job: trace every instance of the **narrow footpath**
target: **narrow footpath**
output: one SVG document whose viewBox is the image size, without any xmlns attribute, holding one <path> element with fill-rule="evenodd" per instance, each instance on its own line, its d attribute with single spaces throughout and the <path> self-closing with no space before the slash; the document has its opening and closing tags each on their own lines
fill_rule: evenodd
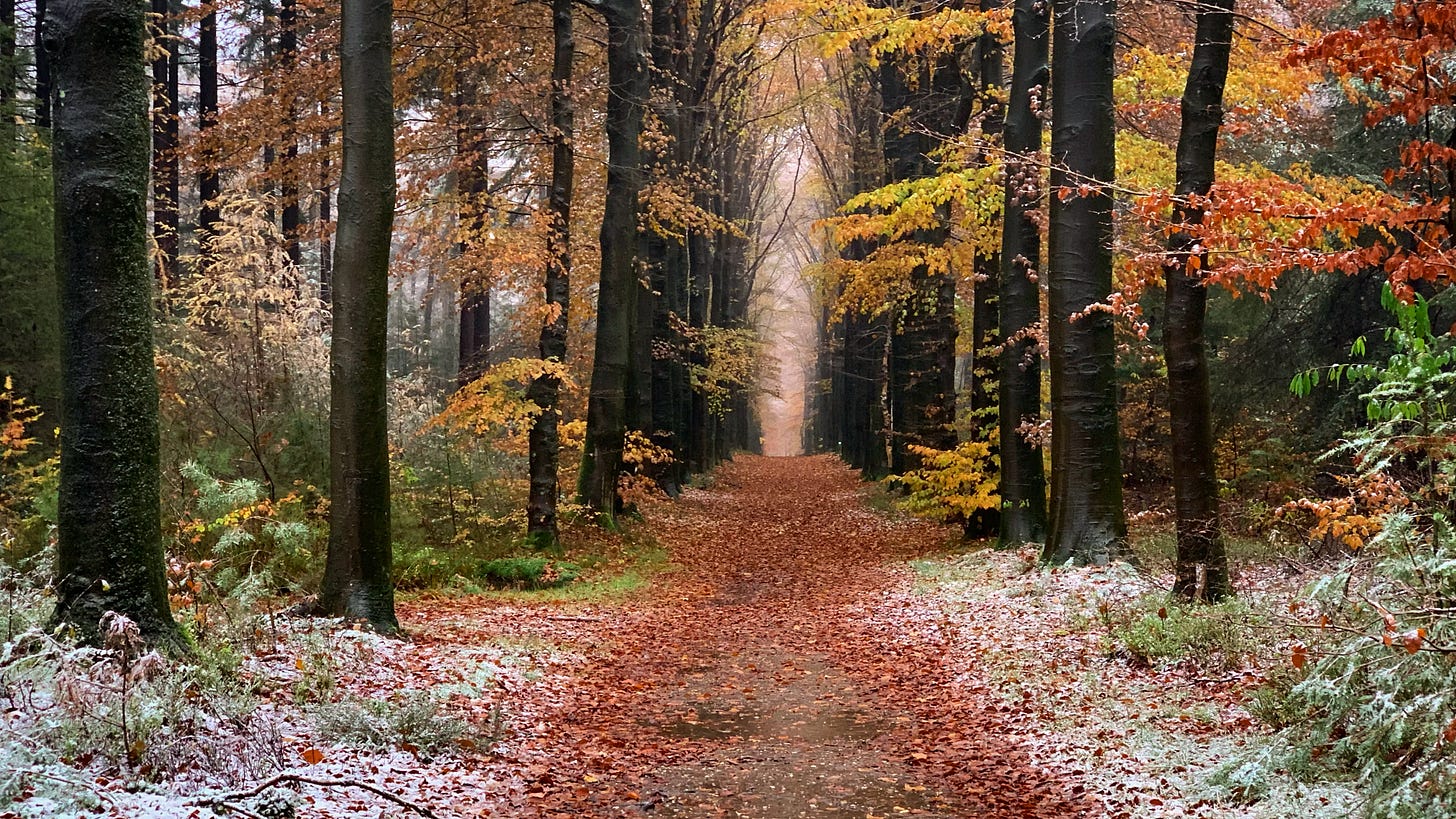
<svg viewBox="0 0 1456 819">
<path fill-rule="evenodd" d="M 947 531 L 916 520 L 893 519 L 865 508 L 865 490 L 852 472 L 831 457 L 742 458 L 717 470 L 711 489 L 689 491 L 680 501 L 652 509 L 653 532 L 679 568 L 658 577 L 649 593 L 571 615 L 551 616 L 535 606 L 491 606 L 470 611 L 467 600 L 416 604 L 407 619 L 434 624 L 417 639 L 442 653 L 454 653 L 490 634 L 567 648 L 570 672 L 539 713 L 521 715 L 501 751 L 525 777 L 497 793 L 523 814 L 554 816 L 765 817 L 1067 817 L 1095 815 L 1074 784 L 1055 781 L 1033 768 L 1003 718 L 1004 700 L 949 671 L 947 642 L 935 606 L 917 603 L 907 559 L 946 545 Z"/>
</svg>

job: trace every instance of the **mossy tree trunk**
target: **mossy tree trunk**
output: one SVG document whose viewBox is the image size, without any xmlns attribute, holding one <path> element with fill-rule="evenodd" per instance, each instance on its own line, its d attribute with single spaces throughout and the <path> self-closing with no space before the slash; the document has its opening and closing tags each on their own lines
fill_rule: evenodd
<svg viewBox="0 0 1456 819">
<path fill-rule="evenodd" d="M 158 394 L 153 349 L 147 203 L 150 150 L 148 77 L 145 72 L 146 6 L 132 0 L 60 0 L 49 4 L 44 46 L 53 60 L 55 220 L 62 323 L 62 450 L 56 570 L 57 620 L 94 640 L 101 615 L 110 609 L 133 619 L 150 642 L 180 647 L 182 638 L 169 609 L 160 516 Z"/>
<path fill-rule="evenodd" d="M 579 496 L 605 526 L 614 527 L 619 508 L 618 477 L 621 470 L 633 363 L 632 346 L 638 284 L 636 261 L 638 202 L 642 181 L 640 138 L 649 80 L 644 15 L 639 0 L 607 0 L 598 6 L 607 20 L 608 99 L 605 124 L 609 155 L 604 216 L 600 232 L 601 260 L 594 361 L 588 403 L 586 436 L 579 485 Z"/>
<path fill-rule="evenodd" d="M 1121 555 L 1126 535 L 1122 480 L 1113 318 L 1108 312 L 1090 309 L 1112 294 L 1112 184 L 1115 172 L 1113 88 L 1116 0 L 1055 0 L 1053 6 L 1050 261 L 1048 333 L 1051 363 L 1051 397 L 1053 414 L 1051 528 L 1044 555 L 1054 563 L 1105 564 Z"/>
<path fill-rule="evenodd" d="M 552 0 L 554 47 L 551 98 L 552 141 L 552 169 L 548 203 L 553 225 L 547 237 L 548 247 L 544 289 L 549 316 L 540 333 L 539 354 L 545 360 L 561 363 L 566 360 L 571 259 L 570 226 L 574 172 L 574 112 L 572 94 L 575 43 L 572 0 Z M 531 382 L 526 397 L 542 409 L 529 432 L 529 492 L 527 506 L 527 533 L 532 542 L 543 547 L 556 547 L 559 538 L 557 516 L 560 411 L 558 405 L 561 380 L 553 375 L 542 375 Z"/>
<path fill-rule="evenodd" d="M 1002 341 L 998 393 L 1001 516 L 998 540 L 1003 547 L 1045 541 L 1047 526 L 1046 482 L 1041 448 L 1028 442 L 1020 430 L 1023 423 L 1038 421 L 1041 413 L 1041 361 L 1034 332 L 1041 319 L 1040 295 L 1041 237 L 1037 217 L 1043 193 L 1040 168 L 1035 157 L 1043 145 L 1041 111 L 1047 97 L 1049 73 L 1050 14 L 1045 0 L 1015 0 L 1013 11 L 1014 43 L 1012 73 L 1003 138 L 1006 159 L 998 306 L 999 336 Z"/>
<path fill-rule="evenodd" d="M 1165 270 L 1167 316 L 1163 333 L 1168 376 L 1177 535 L 1174 593 L 1191 600 L 1216 601 L 1232 594 L 1227 558 L 1220 530 L 1218 490 L 1205 333 L 1207 253 L 1194 251 L 1197 241 L 1192 229 L 1202 221 L 1204 208 L 1180 199 L 1173 212 L 1174 228 L 1168 243 L 1169 255 Z M 1181 107 L 1182 121 L 1176 157 L 1176 196 L 1207 195 L 1214 183 L 1217 142 L 1223 115 L 1223 99 L 1232 42 L 1234 0 L 1209 0 L 1198 8 L 1194 50 Z"/>
<path fill-rule="evenodd" d="M 331 468 L 331 527 L 325 573 L 317 607 L 323 614 L 366 620 L 378 630 L 392 632 L 398 630 L 391 577 L 391 531 L 386 374 L 388 280 L 395 191 L 391 0 L 343 0 L 340 55 L 342 80 L 343 158 L 338 197 L 339 220 L 334 260 L 330 440 Z"/>
</svg>

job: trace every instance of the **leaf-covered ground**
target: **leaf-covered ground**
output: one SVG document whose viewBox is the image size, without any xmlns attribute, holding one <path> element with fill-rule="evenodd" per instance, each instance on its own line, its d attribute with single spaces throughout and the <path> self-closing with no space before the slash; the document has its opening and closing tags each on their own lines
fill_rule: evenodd
<svg viewBox="0 0 1456 819">
<path fill-rule="evenodd" d="M 1216 680 L 1135 667 L 1111 654 L 1095 615 L 1103 602 L 1130 599 L 1152 587 L 1130 569 L 1043 571 L 1030 554 L 955 551 L 947 529 L 869 508 L 858 477 L 830 457 L 741 458 L 715 472 L 712 487 L 652 508 L 649 525 L 675 565 L 633 596 L 591 603 L 470 597 L 421 599 L 400 606 L 412 639 L 406 643 L 338 629 L 282 641 L 290 649 L 249 657 L 243 667 L 263 691 L 270 742 L 237 739 L 242 753 L 273 753 L 286 769 L 312 778 L 372 785 L 445 817 L 506 816 L 820 817 L 1341 816 L 1351 807 L 1347 795 L 1277 784 L 1268 798 L 1248 807 L 1215 800 L 1199 783 L 1218 761 L 1262 739 L 1242 704 L 1247 681 L 1238 672 Z M 319 736 L 318 709 L 295 705 L 300 693 L 324 679 L 337 688 L 321 698 L 363 703 L 408 701 L 407 692 L 428 692 L 472 726 L 463 739 L 435 752 L 406 743 L 389 750 L 328 742 Z M 120 815 L 207 815 L 211 809 L 180 804 L 216 790 L 216 778 L 182 779 L 154 793 L 123 793 L 119 782 L 91 786 Z M 293 784 L 300 816 L 404 816 L 408 810 L 358 787 Z M 229 802 L 263 816 L 252 796 Z"/>
<path fill-rule="evenodd" d="M 717 471 L 713 488 L 652 510 L 656 536 L 680 568 L 661 577 L 653 590 L 623 605 L 577 610 L 568 615 L 511 607 L 479 608 L 469 600 L 423 605 L 404 612 L 408 622 L 422 623 L 417 647 L 446 657 L 493 638 L 543 646 L 552 672 L 536 682 L 537 711 L 523 718 L 499 749 L 504 789 L 498 811 L 569 815 L 752 816 L 1072 816 L 1092 813 L 1094 807 L 1075 782 L 1051 776 L 1033 765 L 1005 712 L 965 679 L 943 621 L 905 596 L 915 580 L 907 559 L 945 545 L 946 533 L 917 521 L 888 519 L 865 508 L 856 476 L 829 458 L 744 458 Z"/>
</svg>

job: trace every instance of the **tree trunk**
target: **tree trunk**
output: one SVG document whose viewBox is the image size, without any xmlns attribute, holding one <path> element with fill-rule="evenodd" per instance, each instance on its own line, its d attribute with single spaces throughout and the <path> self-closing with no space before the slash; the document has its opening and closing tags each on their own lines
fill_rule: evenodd
<svg viewBox="0 0 1456 819">
<path fill-rule="evenodd" d="M 1050 27 L 1049 9 L 1044 0 L 1015 0 L 1013 66 L 1004 136 L 1006 160 L 999 302 L 999 335 L 1003 342 L 999 372 L 999 434 L 1001 515 L 999 541 L 1002 546 L 1045 541 L 1047 526 L 1046 485 L 1041 447 L 1029 444 L 1019 430 L 1022 423 L 1039 421 L 1041 410 L 1041 361 L 1032 331 L 1041 320 L 1039 278 L 1041 251 L 1040 229 L 1036 218 L 1041 197 L 1041 171 L 1034 155 L 1041 150 L 1043 125 L 1039 113 L 1047 97 Z"/>
<path fill-rule="evenodd" d="M 151 63 L 152 77 L 152 168 L 153 238 L 156 248 L 156 281 L 163 292 L 176 285 L 180 277 L 179 241 L 180 237 L 179 202 L 180 186 L 178 144 L 179 129 L 178 108 L 178 69 L 176 27 L 169 0 L 151 0 L 154 59 Z"/>
<path fill-rule="evenodd" d="M 872 480 L 885 476 L 888 468 L 884 400 L 887 376 L 886 358 L 887 338 L 890 329 L 887 313 L 871 318 L 852 314 L 846 317 L 844 333 L 845 340 L 843 390 L 839 399 L 841 414 L 838 424 L 843 432 L 841 455 L 849 465 L 860 470 L 864 478 Z"/>
<path fill-rule="evenodd" d="M 594 361 L 588 406 L 587 429 L 579 487 L 582 501 L 595 511 L 604 525 L 614 527 L 619 505 L 618 483 L 626 426 L 636 292 L 639 286 L 634 252 L 637 241 L 638 200 L 641 187 L 640 137 L 648 83 L 643 12 L 639 0 L 608 0 L 600 6 L 608 25 L 608 98 L 606 121 L 609 151 L 606 202 L 600 235 L 601 265 Z"/>
<path fill-rule="evenodd" d="M 1121 466 L 1113 318 L 1105 311 L 1087 311 L 1112 293 L 1112 198 L 1109 188 L 1115 173 L 1113 98 L 1115 0 L 1055 0 L 1052 81 L 1053 123 L 1050 227 L 1049 340 L 1052 379 L 1051 396 L 1053 412 L 1051 530 L 1044 554 L 1050 561 L 1103 565 L 1120 556 L 1126 535 Z M 1065 200 L 1059 191 L 1071 190 Z"/>
<path fill-rule="evenodd" d="M 319 136 L 320 168 L 318 217 L 319 253 L 319 299 L 327 309 L 332 301 L 332 210 L 329 148 L 331 143 L 331 131 L 326 129 Z M 329 112 L 327 103 L 320 103 L 321 113 L 326 119 Z M 330 318 L 326 311 L 324 321 L 329 322 Z"/>
<path fill-rule="evenodd" d="M 134 620 L 149 641 L 179 648 L 183 642 L 169 609 L 160 516 L 158 391 L 153 353 L 150 272 L 146 239 L 149 148 L 149 84 L 144 70 L 145 6 L 130 0 L 61 0 L 50 5 L 44 48 L 55 60 L 54 176 L 57 259 L 63 325 L 61 459 L 56 567 L 57 621 L 94 640 L 102 613 L 114 610 Z"/>
<path fill-rule="evenodd" d="M 490 297 L 488 289 L 467 290 L 468 284 L 462 284 L 460 299 L 459 332 L 459 350 L 457 374 L 457 386 L 464 386 L 483 375 L 489 366 L 488 356 L 490 347 Z M 480 284 L 480 288 L 488 288 L 487 284 Z"/>
<path fill-rule="evenodd" d="M 199 136 L 205 140 L 216 123 L 218 112 L 218 49 L 215 5 L 209 5 L 199 25 L 199 97 L 198 120 Z M 217 158 L 211 149 L 204 151 L 199 160 L 198 184 L 200 204 L 198 227 L 198 247 L 200 259 L 200 273 L 205 277 L 209 274 L 214 260 L 211 243 L 221 224 L 219 198 L 221 194 L 220 177 L 216 166 Z"/>
<path fill-rule="evenodd" d="M 35 122 L 37 130 L 46 131 L 52 127 L 51 107 L 52 103 L 52 74 L 50 66 L 50 54 L 44 44 L 45 39 L 43 27 L 48 15 L 48 0 L 36 0 L 35 29 L 34 33 L 35 87 Z"/>
<path fill-rule="evenodd" d="M 469 270 L 462 275 L 460 287 L 459 348 L 457 384 L 463 386 L 480 377 L 487 370 L 490 345 L 490 277 L 488 272 L 475 264 L 486 233 L 489 205 L 489 148 L 483 124 L 480 120 L 477 80 L 463 71 L 457 71 L 457 103 L 456 154 L 462 164 L 457 177 L 459 203 L 457 217 L 464 231 L 457 252 L 471 264 Z"/>
<path fill-rule="evenodd" d="M 540 333 L 539 352 L 542 359 L 564 364 L 567 356 L 570 260 L 570 224 L 574 177 L 574 113 L 572 95 L 575 45 L 572 0 L 552 0 L 554 44 L 551 101 L 552 141 L 552 164 L 548 206 L 551 213 L 552 228 L 548 235 L 548 253 L 544 286 L 548 317 Z M 549 374 L 533 379 L 526 397 L 541 408 L 529 434 L 529 493 L 527 505 L 527 536 L 536 546 L 555 547 L 558 542 L 557 509 L 560 411 L 558 407 L 560 379 Z"/>
<path fill-rule="evenodd" d="M 1216 601 L 1232 594 L 1228 564 L 1220 529 L 1218 487 L 1211 414 L 1211 400 L 1204 328 L 1207 293 L 1203 273 L 1207 268 L 1207 253 L 1194 253 L 1197 240 L 1193 230 L 1202 220 L 1203 208 L 1181 199 L 1173 210 L 1174 230 L 1168 241 L 1169 255 L 1165 270 L 1167 316 L 1163 333 L 1168 375 L 1172 457 L 1177 529 L 1174 593 L 1191 600 Z M 1210 0 L 1198 8 L 1195 45 L 1182 103 L 1182 122 L 1176 156 L 1176 196 L 1207 196 L 1215 180 L 1215 160 L 1231 46 L 1235 0 Z"/>
<path fill-rule="evenodd" d="M 297 117 L 297 102 L 290 94 L 285 103 L 285 119 L 283 157 L 280 189 L 281 211 L 281 229 L 286 253 L 296 276 L 301 273 L 303 260 L 300 233 L 302 221 L 298 186 L 296 182 L 298 149 L 298 139 L 293 127 Z M 296 72 L 298 61 L 297 38 L 297 17 L 295 0 L 281 0 L 279 11 L 279 58 L 284 72 Z"/>
<path fill-rule="evenodd" d="M 971 356 L 970 420 L 973 440 L 991 441 L 997 451 L 998 385 L 1000 381 L 999 284 L 1001 262 L 999 248 L 977 249 L 972 311 L 973 350 Z M 1000 100 L 1003 82 L 1003 47 L 998 35 L 987 33 L 980 37 L 977 44 L 979 97 L 981 102 L 980 129 L 983 140 L 989 143 L 1001 137 L 1004 114 Z M 965 523 L 965 536 L 977 538 L 991 537 L 999 533 L 999 507 L 974 512 Z M 1002 4 L 996 0 L 981 0 L 981 11 L 990 13 Z M 987 161 L 983 151 L 981 161 Z"/>
<path fill-rule="evenodd" d="M 392 0 L 343 0 L 340 50 L 343 98 L 343 160 L 339 193 L 339 223 L 336 243 L 331 378 L 331 504 L 329 549 L 317 610 L 326 614 L 366 620 L 379 631 L 397 631 L 391 575 L 391 532 L 386 373 L 388 282 L 395 189 L 393 75 L 391 60 Z"/>
<path fill-rule="evenodd" d="M 691 388 L 680 327 L 688 315 L 689 270 L 685 236 L 665 236 L 653 229 L 640 234 L 641 252 L 655 296 L 648 298 L 650 338 L 646 351 L 650 358 L 650 429 L 654 443 L 670 450 L 675 460 L 653 477 L 667 494 L 676 498 L 686 480 L 690 434 Z M 643 158 L 643 166 L 664 177 L 688 163 L 698 140 L 688 131 L 698 118 L 686 112 L 694 109 L 681 98 L 688 89 L 685 74 L 691 70 L 686 64 L 690 50 L 687 43 L 687 4 L 681 0 L 653 0 L 651 7 L 651 42 L 652 86 L 650 98 L 655 105 L 654 112 L 673 141 L 666 150 L 651 148 Z"/>
<path fill-rule="evenodd" d="M 18 68 L 16 60 L 16 0 L 0 0 L 0 151 L 7 155 L 13 152 L 16 135 L 15 122 L 15 109 Z"/>
</svg>

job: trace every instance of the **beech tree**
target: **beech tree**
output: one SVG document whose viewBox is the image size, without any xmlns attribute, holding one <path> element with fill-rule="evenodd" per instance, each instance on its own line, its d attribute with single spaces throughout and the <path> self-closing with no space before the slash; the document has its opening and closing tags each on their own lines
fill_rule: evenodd
<svg viewBox="0 0 1456 819">
<path fill-rule="evenodd" d="M 481 80 L 461 70 L 457 72 L 456 107 L 457 111 L 456 152 L 462 163 L 457 175 L 458 218 L 463 228 L 457 253 L 473 262 L 479 255 L 472 246 L 483 242 L 489 223 L 490 146 L 486 135 L 478 92 Z M 461 277 L 459 301 L 459 329 L 457 384 L 464 386 L 482 375 L 487 368 L 490 345 L 490 272 L 471 262 Z"/>
<path fill-rule="evenodd" d="M 549 312 L 539 337 L 539 355 L 544 360 L 560 363 L 566 360 L 571 261 L 571 212 L 574 175 L 574 107 L 572 97 L 573 63 L 576 49 L 573 21 L 573 0 L 552 0 L 554 50 L 550 104 L 552 135 L 551 178 L 548 209 L 552 222 L 548 233 L 544 290 Z M 542 546 L 555 546 L 558 538 L 557 515 L 560 410 L 558 404 L 561 382 L 555 374 L 545 373 L 533 379 L 526 397 L 540 408 L 529 434 L 529 495 L 527 505 L 527 537 Z"/>
<path fill-rule="evenodd" d="M 57 533 L 55 619 L 94 640 L 102 613 L 113 610 L 134 620 L 149 641 L 179 648 L 183 642 L 169 609 L 160 518 L 158 392 L 153 356 L 150 271 L 146 238 L 149 148 L 149 82 L 145 71 L 146 7 L 134 0 L 53 0 L 47 10 L 44 47 L 53 60 L 55 221 L 62 322 L 61 471 Z"/>
<path fill-rule="evenodd" d="M 390 253 L 395 194 L 393 73 L 392 68 L 392 0 L 343 0 L 340 53 L 344 153 L 338 196 L 338 226 L 333 267 L 330 429 L 331 493 L 330 531 L 325 573 L 317 604 L 319 613 L 366 620 L 380 631 L 397 631 L 391 575 L 391 530 L 386 359 Z"/>
<path fill-rule="evenodd" d="M 199 83 L 197 119 L 198 135 L 204 135 L 216 125 L 218 110 L 218 53 L 216 4 L 209 3 L 204 6 L 203 15 L 199 23 L 198 40 L 198 77 Z M 198 245 L 201 273 L 206 276 L 211 257 L 210 238 L 215 236 L 222 220 L 217 200 L 221 192 L 220 177 L 212 156 L 200 158 L 197 183 L 200 206 L 198 221 Z"/>
<path fill-rule="evenodd" d="M 998 386 L 1001 379 L 1000 308 L 1001 248 L 996 248 L 977 251 L 974 264 L 972 319 L 971 386 L 969 414 L 973 439 L 996 439 L 999 433 Z M 1003 138 L 1005 112 L 1001 99 L 1004 81 L 1004 62 L 1003 45 L 998 35 L 989 31 L 982 34 L 976 44 L 979 131 L 983 140 L 990 143 Z M 1000 509 L 990 508 L 978 511 L 965 522 L 965 531 L 968 537 L 982 537 L 998 535 Z M 981 0 L 981 11 L 988 13 L 1003 5 L 999 0 Z M 976 158 L 982 163 L 987 161 L 986 151 Z"/>
<path fill-rule="evenodd" d="M 1112 197 L 1109 188 L 1115 177 L 1113 90 L 1116 0 L 1057 0 L 1053 3 L 1051 192 L 1049 241 L 1048 340 L 1051 370 L 1052 448 L 1051 525 L 1044 555 L 1053 562 L 1106 564 L 1122 551 L 1126 534 L 1122 479 L 1113 317 L 1097 307 L 1112 294 Z"/>
<path fill-rule="evenodd" d="M 1043 144 L 1041 112 L 1047 100 L 1049 75 L 1050 14 L 1044 0 L 1016 0 L 1013 9 L 1013 63 L 1003 140 L 1006 156 L 998 305 L 999 334 L 1002 341 L 998 393 L 1001 514 L 999 540 L 1004 546 L 1046 540 L 1046 485 L 1041 448 L 1028 442 L 1022 424 L 1039 420 L 1041 412 L 1041 363 L 1036 336 L 1041 317 L 1039 279 L 1042 242 L 1036 215 L 1042 195 L 1041 172 L 1034 157 Z"/>
<path fill-rule="evenodd" d="M 1163 337 L 1167 369 L 1177 536 L 1174 593 L 1190 599 L 1215 601 L 1232 594 L 1228 565 L 1219 525 L 1219 501 L 1204 322 L 1206 317 L 1208 253 L 1199 246 L 1195 228 L 1203 220 L 1203 207 L 1188 198 L 1207 196 L 1214 182 L 1217 143 L 1223 116 L 1223 96 L 1228 74 L 1233 32 L 1235 0 L 1207 0 L 1198 7 L 1194 50 L 1181 106 L 1182 120 L 1177 148 L 1174 223 L 1168 242 L 1168 258 L 1164 268 L 1167 312 Z"/>
<path fill-rule="evenodd" d="M 285 249 L 290 262 L 297 270 L 302 268 L 303 258 L 300 231 L 303 221 L 298 176 L 298 137 L 294 125 L 298 115 L 298 100 L 290 94 L 284 99 L 285 133 L 280 175 L 281 230 Z M 298 17 L 295 0 L 281 0 L 278 17 L 278 59 L 280 73 L 285 75 L 296 72 L 298 64 Z"/>
<path fill-rule="evenodd" d="M 579 485 L 581 500 L 597 513 L 603 524 L 614 525 L 620 502 L 618 487 L 626 430 L 638 283 L 635 249 L 637 244 L 638 199 L 642 186 L 640 138 L 649 83 L 645 24 L 642 6 L 638 0 L 608 0 L 598 6 L 607 21 L 608 98 L 605 125 L 609 148 L 605 211 L 600 231 L 601 265 L 594 358 L 587 414 L 587 428 Z"/>
</svg>

